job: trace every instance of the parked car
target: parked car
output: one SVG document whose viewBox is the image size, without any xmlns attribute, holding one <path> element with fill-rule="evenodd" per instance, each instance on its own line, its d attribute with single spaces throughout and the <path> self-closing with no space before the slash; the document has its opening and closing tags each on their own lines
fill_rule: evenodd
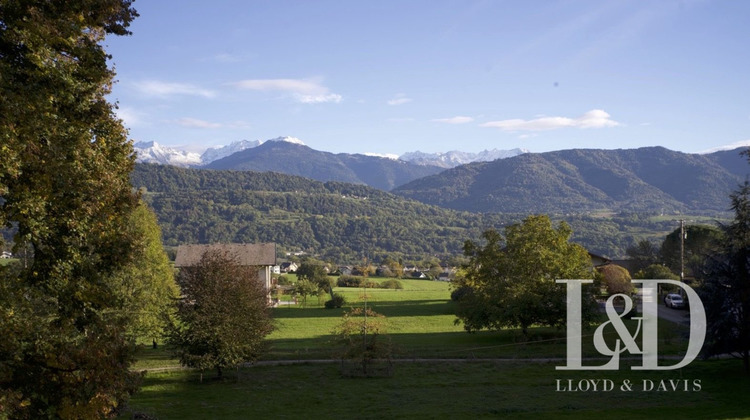
<svg viewBox="0 0 750 420">
<path fill-rule="evenodd" d="M 678 294 L 671 293 L 665 296 L 664 301 L 666 306 L 672 308 L 685 308 L 685 302 L 682 297 Z"/>
</svg>

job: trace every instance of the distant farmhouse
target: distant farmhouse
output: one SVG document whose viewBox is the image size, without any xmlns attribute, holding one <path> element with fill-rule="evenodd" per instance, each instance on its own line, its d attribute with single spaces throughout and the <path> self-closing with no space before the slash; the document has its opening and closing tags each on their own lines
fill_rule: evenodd
<svg viewBox="0 0 750 420">
<path fill-rule="evenodd" d="M 175 267 L 188 267 L 197 265 L 200 261 L 205 253 L 209 251 L 215 251 L 224 252 L 229 256 L 235 259 L 240 266 L 255 266 L 259 267 L 259 279 L 269 294 L 272 286 L 271 279 L 272 268 L 276 265 L 276 243 L 259 243 L 257 244 L 221 244 L 199 245 L 182 245 L 178 247 L 175 262 Z"/>
</svg>

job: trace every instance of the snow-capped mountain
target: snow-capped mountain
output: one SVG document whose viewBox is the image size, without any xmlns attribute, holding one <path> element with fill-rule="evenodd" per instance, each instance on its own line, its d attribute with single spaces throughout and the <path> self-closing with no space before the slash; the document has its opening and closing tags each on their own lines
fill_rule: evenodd
<svg viewBox="0 0 750 420">
<path fill-rule="evenodd" d="M 418 151 L 406 153 L 400 156 L 400 159 L 417 164 L 437 166 L 445 168 L 451 168 L 473 162 L 494 161 L 494 160 L 507 158 L 530 152 L 525 149 L 517 148 L 509 150 L 501 150 L 497 149 L 487 150 L 477 153 L 455 151 L 451 151 L 443 153 L 426 153 Z"/>
<path fill-rule="evenodd" d="M 134 144 L 134 148 L 137 154 L 137 161 L 144 163 L 155 163 L 172 165 L 177 166 L 203 166 L 246 149 L 257 147 L 265 142 L 261 140 L 248 141 L 248 140 L 237 141 L 225 146 L 215 147 L 209 148 L 202 154 L 186 151 L 160 145 L 154 141 L 148 142 L 139 142 Z M 271 142 L 285 142 L 302 145 L 306 145 L 300 139 L 293 137 L 286 136 L 267 140 Z"/>
<path fill-rule="evenodd" d="M 286 142 L 305 146 L 305 143 L 301 140 L 297 138 L 288 136 L 281 136 L 283 137 L 279 137 L 272 139 L 267 140 L 267 141 L 278 142 Z"/>
<path fill-rule="evenodd" d="M 177 166 L 192 166 L 201 164 L 201 154 L 190 152 L 160 145 L 153 141 L 150 142 L 139 142 L 134 144 L 134 148 L 137 154 L 137 161 L 147 163 L 155 163 L 172 165 Z"/>
<path fill-rule="evenodd" d="M 240 140 L 242 141 L 237 141 L 225 146 L 208 148 L 200 157 L 202 166 L 235 153 L 246 149 L 256 147 L 263 143 L 259 140 L 250 141 L 246 140 Z"/>
<path fill-rule="evenodd" d="M 297 138 L 288 136 L 284 136 L 266 140 L 243 140 L 234 142 L 229 145 L 209 148 L 201 154 L 160 145 L 155 142 L 139 142 L 134 145 L 138 162 L 165 164 L 179 166 L 201 167 L 247 149 L 255 148 L 267 142 L 285 142 L 305 146 L 304 142 Z M 451 151 L 443 153 L 426 153 L 418 151 L 404 154 L 399 157 L 395 155 L 386 155 L 364 154 L 392 159 L 396 159 L 419 165 L 451 168 L 473 162 L 489 161 L 516 156 L 528 152 L 528 150 L 518 148 L 509 150 L 492 149 L 476 153 L 456 151 Z"/>
</svg>

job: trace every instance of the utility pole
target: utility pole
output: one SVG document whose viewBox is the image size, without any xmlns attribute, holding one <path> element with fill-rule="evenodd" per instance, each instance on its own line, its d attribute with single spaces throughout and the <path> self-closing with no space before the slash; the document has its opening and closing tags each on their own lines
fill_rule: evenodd
<svg viewBox="0 0 750 420">
<path fill-rule="evenodd" d="M 685 227 L 685 220 L 681 218 L 680 223 L 680 246 L 681 260 L 680 281 L 684 283 L 684 244 L 686 236 Z"/>
</svg>

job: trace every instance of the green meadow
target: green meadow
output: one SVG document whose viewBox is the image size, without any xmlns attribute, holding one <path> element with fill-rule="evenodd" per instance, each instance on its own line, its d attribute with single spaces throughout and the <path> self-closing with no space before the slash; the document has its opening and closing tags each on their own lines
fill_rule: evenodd
<svg viewBox="0 0 750 420">
<path fill-rule="evenodd" d="M 194 419 L 298 418 L 491 418 L 495 417 L 540 418 L 750 418 L 750 378 L 741 375 L 741 362 L 734 360 L 695 361 L 683 369 L 664 371 L 637 371 L 626 368 L 634 360 L 625 359 L 619 371 L 562 371 L 554 368 L 565 363 L 565 331 L 552 328 L 536 328 L 528 339 L 515 330 L 466 334 L 461 325 L 455 325 L 449 283 L 420 280 L 401 280 L 404 290 L 336 288 L 348 301 L 343 309 L 323 309 L 324 298 L 309 297 L 305 305 L 282 305 L 273 309 L 277 329 L 267 338 L 268 348 L 261 360 L 216 379 L 210 371 L 204 372 L 202 384 L 200 372 L 180 369 L 167 348 L 142 347 L 135 369 L 147 370 L 140 393 L 135 394 L 121 418 L 145 415 L 161 419 Z M 339 363 L 332 359 L 331 333 L 346 309 L 365 305 L 386 316 L 388 333 L 394 347 L 394 375 L 376 378 L 349 378 L 341 376 Z M 660 320 L 660 354 L 679 359 L 687 344 L 685 327 Z M 590 339 L 584 340 L 584 355 L 597 356 Z M 580 390 L 592 381 L 597 381 L 599 390 Z M 610 345 L 617 338 L 613 331 L 605 330 Z M 628 328 L 635 332 L 635 321 L 627 321 Z M 607 360 L 591 360 L 592 365 L 602 364 Z M 607 380 L 613 389 L 606 391 Z"/>
</svg>

